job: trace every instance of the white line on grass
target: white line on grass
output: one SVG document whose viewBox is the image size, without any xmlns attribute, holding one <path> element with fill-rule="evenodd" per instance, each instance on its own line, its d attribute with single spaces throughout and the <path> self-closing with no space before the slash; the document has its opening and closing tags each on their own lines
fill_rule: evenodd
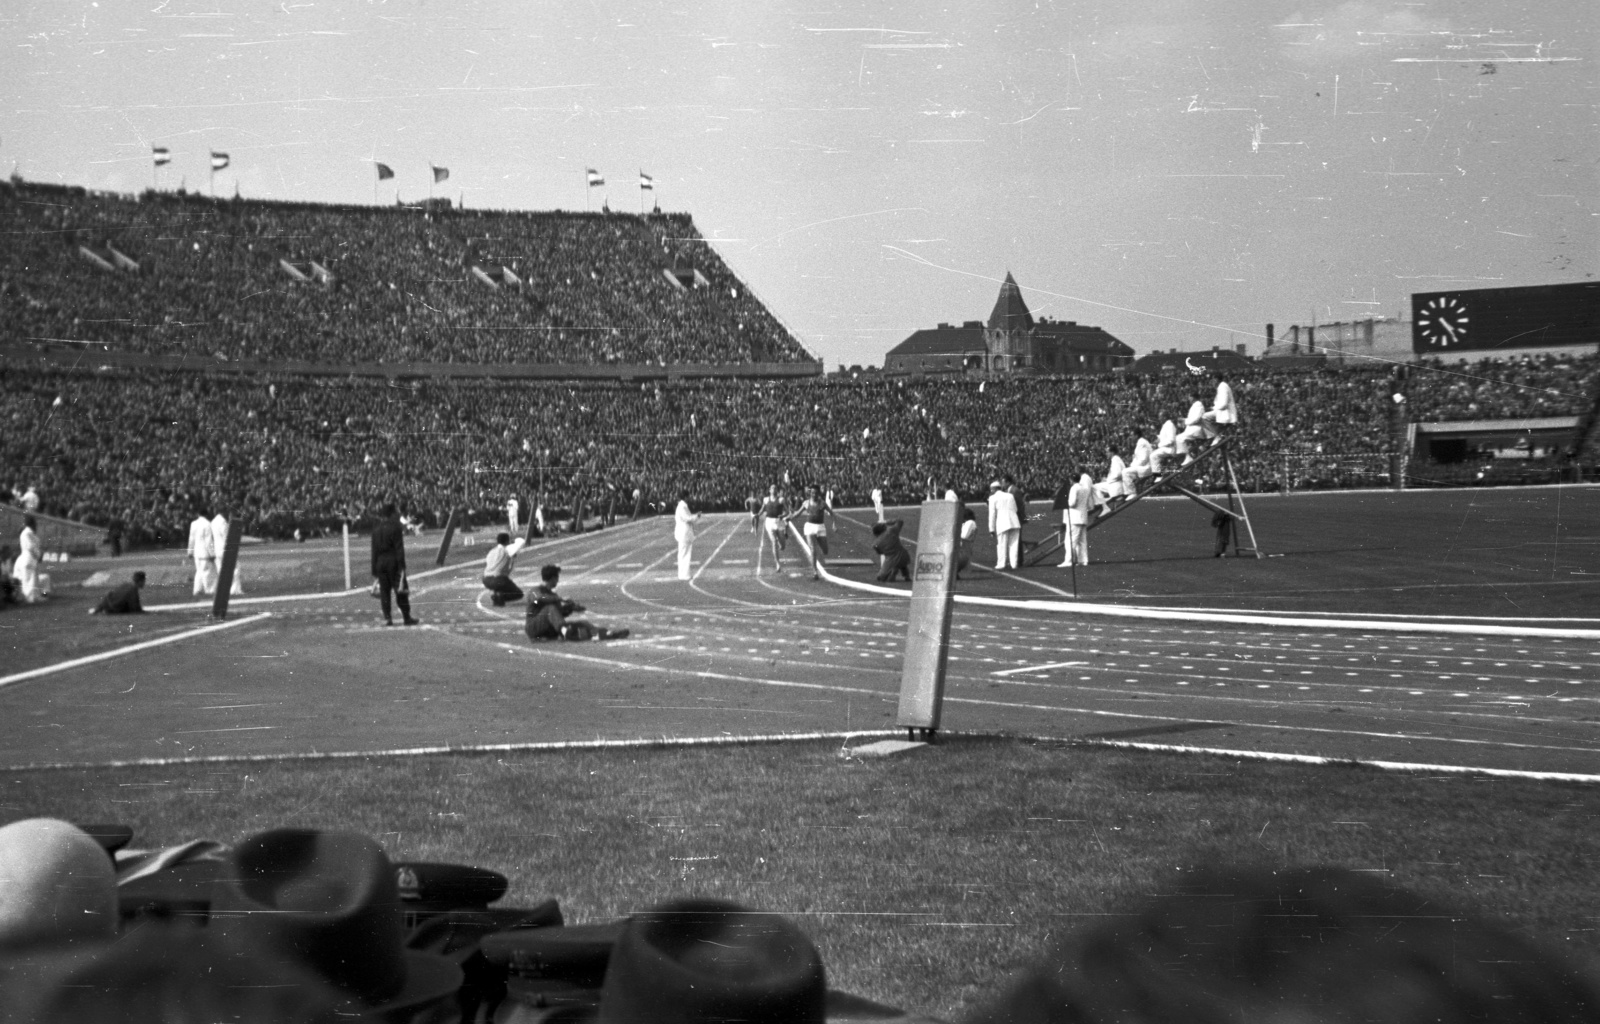
<svg viewBox="0 0 1600 1024">
<path fill-rule="evenodd" d="M 0 687 L 27 680 L 123 656 L 143 650 L 258 621 L 271 616 L 271 612 L 263 612 L 249 617 L 220 623 L 130 645 L 110 651 L 49 665 L 0 678 Z"/>
<path fill-rule="evenodd" d="M 1276 732 L 1298 732 L 1322 735 L 1428 742 L 1522 750 L 1557 751 L 1595 755 L 1600 749 L 1590 747 L 1519 743 L 1507 741 L 1442 736 L 1424 733 L 1382 732 L 1371 730 L 1341 729 L 1224 719 L 1220 720 L 1124 712 L 1097 709 L 955 697 L 947 694 L 943 699 L 947 702 L 1026 710 L 1045 711 L 1101 717 L 1124 718 Z"/>
<path fill-rule="evenodd" d="M 1485 775 L 1545 781 L 1562 781 L 1586 783 L 1600 783 L 1600 775 L 1449 765 L 1338 758 L 1320 756 L 1112 740 L 1084 739 L 1072 741 L 1074 745 L 1079 745 L 1148 751 L 1213 755 L 1250 760 L 1319 765 L 1342 765 L 1372 767 L 1390 771 L 1435 772 L 1469 775 Z"/>
<path fill-rule="evenodd" d="M 447 745 L 369 750 L 264 754 L 232 754 L 166 758 L 145 758 L 98 762 L 62 762 L 6 767 L 8 771 L 161 766 L 173 766 L 194 764 L 244 763 L 338 760 L 378 757 L 432 756 L 458 754 L 576 752 L 594 750 L 663 749 L 751 745 L 759 743 L 807 742 L 837 739 L 846 743 L 855 739 L 899 736 L 903 730 L 872 730 L 822 731 L 734 736 L 634 738 L 630 739 Z"/>
</svg>

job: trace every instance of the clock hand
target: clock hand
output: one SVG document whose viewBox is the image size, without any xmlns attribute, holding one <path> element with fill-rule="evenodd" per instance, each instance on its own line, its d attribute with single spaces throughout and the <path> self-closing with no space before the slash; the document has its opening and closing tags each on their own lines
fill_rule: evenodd
<svg viewBox="0 0 1600 1024">
<path fill-rule="evenodd" d="M 1439 322 L 1441 327 L 1448 331 L 1451 337 L 1452 341 L 1459 341 L 1456 330 L 1448 320 L 1441 319 Z"/>
</svg>

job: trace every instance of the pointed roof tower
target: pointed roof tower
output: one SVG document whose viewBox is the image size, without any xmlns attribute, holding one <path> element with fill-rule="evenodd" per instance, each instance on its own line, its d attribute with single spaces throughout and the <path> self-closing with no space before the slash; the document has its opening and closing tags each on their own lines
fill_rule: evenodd
<svg viewBox="0 0 1600 1024">
<path fill-rule="evenodd" d="M 1020 293 L 1020 289 L 1009 270 L 1008 271 L 986 326 L 993 330 L 1025 331 L 1033 327 L 1034 320 Z"/>
</svg>

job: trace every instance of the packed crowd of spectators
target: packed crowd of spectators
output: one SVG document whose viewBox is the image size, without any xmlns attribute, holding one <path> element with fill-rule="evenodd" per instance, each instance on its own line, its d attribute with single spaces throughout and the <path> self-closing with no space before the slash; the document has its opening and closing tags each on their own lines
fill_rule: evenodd
<svg viewBox="0 0 1600 1024">
<path fill-rule="evenodd" d="M 544 496 L 551 509 L 633 512 L 635 488 L 645 504 L 666 501 L 686 487 L 697 509 L 732 509 L 769 483 L 822 484 L 846 503 L 864 503 L 877 487 L 893 502 L 920 499 L 930 482 L 979 498 L 997 473 L 1010 472 L 1029 495 L 1044 498 L 1080 470 L 1103 474 L 1110 449 L 1128 458 L 1138 430 L 1153 440 L 1166 418 L 1180 423 L 1196 391 L 1210 403 L 1211 383 L 1178 376 L 1107 375 L 986 381 L 822 378 L 799 382 L 545 383 L 452 379 L 430 380 L 14 367 L 0 372 L 0 491 L 36 486 L 46 512 L 122 529 L 132 543 L 177 539 L 197 508 L 213 505 L 235 511 L 251 533 L 274 536 L 332 528 L 347 517 L 360 525 L 382 500 L 398 500 L 426 524 L 437 524 L 455 507 L 467 506 L 486 522 L 507 498 Z M 1232 380 L 1241 414 L 1232 449 L 1241 488 L 1252 491 L 1378 484 L 1404 431 L 1392 376 L 1383 370 L 1345 369 L 1297 373 L 1259 372 Z M 1407 386 L 1413 405 L 1427 403 L 1433 387 L 1452 378 L 1421 373 Z"/>
<path fill-rule="evenodd" d="M 1416 421 L 1534 418 L 1581 415 L 1588 409 L 1600 384 L 1600 359 L 1592 356 L 1544 355 L 1515 358 L 1487 358 L 1476 362 L 1446 365 L 1435 360 L 1418 363 L 1410 370 L 1416 379 L 1426 384 L 1410 395 L 1411 415 Z"/>
<path fill-rule="evenodd" d="M 647 215 L 501 212 L 428 207 L 352 207 L 213 199 L 192 194 L 151 192 L 131 197 L 16 181 L 0 182 L 0 222 L 9 242 L 0 249 L 0 312 L 11 338 L 100 342 L 120 351 L 242 360 L 301 360 L 329 364 L 418 362 L 606 364 L 809 362 L 810 355 L 732 273 L 684 213 Z M 471 272 L 509 268 L 521 286 L 490 287 Z M 118 268 L 112 249 L 138 263 L 138 269 L 104 269 L 82 255 L 85 247 Z M 308 281 L 295 281 L 279 261 L 307 271 Z M 313 261 L 332 273 L 331 283 L 309 269 Z M 676 270 L 688 287 L 672 284 L 666 272 Z"/>
</svg>

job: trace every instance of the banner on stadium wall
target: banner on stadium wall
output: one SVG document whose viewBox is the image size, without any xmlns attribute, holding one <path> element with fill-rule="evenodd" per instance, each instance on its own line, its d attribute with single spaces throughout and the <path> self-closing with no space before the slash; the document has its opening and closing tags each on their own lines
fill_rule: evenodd
<svg viewBox="0 0 1600 1024">
<path fill-rule="evenodd" d="M 1419 355 L 1447 355 L 1458 351 L 1511 352 L 1522 349 L 1595 344 L 1600 330 L 1600 282 L 1583 282 L 1567 284 L 1418 293 L 1412 295 L 1413 351 Z"/>
</svg>

